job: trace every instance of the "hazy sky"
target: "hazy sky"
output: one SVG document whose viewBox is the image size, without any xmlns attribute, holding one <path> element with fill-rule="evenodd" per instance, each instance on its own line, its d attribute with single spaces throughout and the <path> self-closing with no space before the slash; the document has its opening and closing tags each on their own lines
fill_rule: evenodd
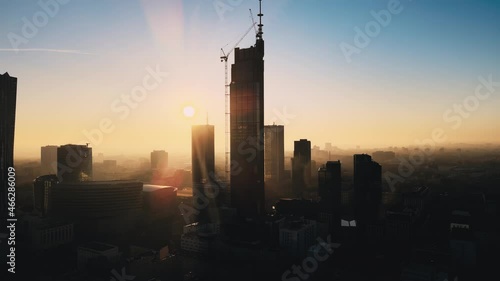
<svg viewBox="0 0 500 281">
<path fill-rule="evenodd" d="M 401 0 L 399 5 L 392 0 L 366 1 L 264 0 L 265 80 L 265 123 L 285 124 L 286 150 L 293 149 L 293 140 L 305 138 L 322 147 L 327 141 L 342 148 L 403 145 L 431 137 L 433 129 L 442 128 L 448 142 L 498 142 L 500 138 L 500 1 L 447 1 Z M 228 51 L 251 25 L 249 7 L 257 20 L 258 0 L 153 0 L 135 1 L 24 0 L 20 1 L 2 1 L 0 12 L 0 71 L 18 77 L 18 95 L 15 144 L 16 157 L 39 156 L 41 146 L 90 142 L 95 153 L 116 154 L 147 154 L 156 148 L 174 152 L 190 152 L 190 125 L 205 123 L 207 113 L 211 124 L 215 125 L 217 151 L 222 153 L 224 146 L 224 65 L 220 60 L 220 47 Z M 255 34 L 252 29 L 239 46 L 247 48 L 255 42 Z M 183 116 L 183 108 L 193 106 L 197 113 L 192 117 Z M 453 104 L 467 104 L 459 113 Z M 89 138 L 84 131 L 95 132 Z M 354 53 L 346 56 L 346 49 Z M 478 77 L 483 77 L 483 87 Z M 95 134 L 98 129 L 102 137 Z"/>
</svg>

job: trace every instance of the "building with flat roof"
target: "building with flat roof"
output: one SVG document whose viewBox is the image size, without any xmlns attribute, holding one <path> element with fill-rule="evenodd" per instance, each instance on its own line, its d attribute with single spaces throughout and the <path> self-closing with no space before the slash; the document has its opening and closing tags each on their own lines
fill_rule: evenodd
<svg viewBox="0 0 500 281">
<path fill-rule="evenodd" d="M 366 154 L 355 154 L 353 157 L 354 161 L 353 184 L 354 190 L 356 218 L 362 228 L 368 221 L 377 219 L 379 214 L 379 209 L 381 204 L 382 192 L 382 168 L 380 164 L 372 160 L 371 156 Z"/>
<path fill-rule="evenodd" d="M 34 209 L 41 217 L 45 217 L 49 212 L 51 204 L 51 196 L 52 188 L 58 184 L 59 180 L 55 174 L 50 175 L 46 175 L 38 177 L 34 180 L 33 185 L 33 205 Z"/>
<path fill-rule="evenodd" d="M 57 174 L 57 152 L 58 146 L 52 145 L 47 145 L 49 146 L 45 146 L 41 147 L 41 175 Z"/>
<path fill-rule="evenodd" d="M 154 151 L 150 153 L 151 169 L 154 171 L 162 171 L 168 168 L 168 152 L 167 152 L 163 150 L 154 150 Z"/>
</svg>

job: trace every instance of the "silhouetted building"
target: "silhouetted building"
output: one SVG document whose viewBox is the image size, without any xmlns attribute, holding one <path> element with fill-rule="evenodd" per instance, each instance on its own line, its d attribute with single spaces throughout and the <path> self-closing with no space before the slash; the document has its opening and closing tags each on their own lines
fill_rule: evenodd
<svg viewBox="0 0 500 281">
<path fill-rule="evenodd" d="M 60 183 L 52 187 L 51 192 L 51 204 L 49 216 L 75 222 L 75 231 L 77 236 L 85 236 L 102 237 L 106 235 L 123 234 L 137 226 L 139 216 L 142 211 L 143 203 L 142 183 L 135 181 L 87 181 L 83 182 L 66 182 Z"/>
<path fill-rule="evenodd" d="M 318 170 L 318 193 L 320 197 L 320 212 L 326 214 L 328 219 L 329 230 L 331 234 L 336 229 L 340 229 L 341 225 L 341 214 L 342 192 L 341 165 L 340 161 L 328 161 L 325 165 Z"/>
<path fill-rule="evenodd" d="M 301 197 L 304 191 L 308 188 L 311 180 L 311 142 L 306 139 L 301 139 L 298 141 L 294 141 L 294 156 L 292 159 L 292 187 L 296 197 Z"/>
<path fill-rule="evenodd" d="M 274 181 L 279 182 L 284 179 L 284 125 L 268 125 L 264 127 L 264 159 L 265 175 L 266 179 L 269 179 Z"/>
<path fill-rule="evenodd" d="M 74 224 L 63 220 L 59 220 L 46 217 L 40 217 L 26 214 L 21 219 L 22 227 L 19 228 L 31 249 L 39 251 L 54 249 L 62 245 L 68 244 L 74 241 Z"/>
<path fill-rule="evenodd" d="M 58 146 L 50 145 L 46 146 L 41 147 L 41 175 L 57 174 L 57 152 Z"/>
<path fill-rule="evenodd" d="M 306 218 L 314 218 L 318 215 L 319 207 L 318 202 L 309 199 L 287 198 L 280 198 L 278 202 L 275 203 L 275 208 L 276 214 L 286 216 L 293 216 L 300 217 L 304 216 Z"/>
<path fill-rule="evenodd" d="M 382 187 L 381 189 L 382 175 L 381 166 L 376 162 L 372 161 L 371 156 L 366 154 L 354 154 L 354 170 L 353 179 L 355 202 L 355 206 L 357 219 L 360 225 L 368 221 L 368 220 L 375 219 L 378 213 L 381 202 Z"/>
<path fill-rule="evenodd" d="M 214 140 L 214 125 L 198 125 L 192 126 L 192 174 L 193 196 L 193 200 L 201 200 L 201 198 L 208 201 L 210 197 L 205 195 L 205 191 L 212 192 L 208 189 L 219 187 L 215 184 L 216 175 L 215 177 L 215 163 Z M 209 221 L 208 214 L 208 206 L 204 208 L 201 208 L 200 213 L 198 216 L 198 220 L 205 222 Z M 215 202 L 211 202 L 213 207 L 215 207 Z M 198 205 L 204 204 L 200 201 Z M 193 201 L 193 204 L 197 205 L 197 203 Z"/>
<path fill-rule="evenodd" d="M 456 268 L 470 268 L 475 266 L 477 262 L 478 241 L 474 233 L 471 222 L 473 221 L 470 213 L 466 211 L 454 210 L 451 214 L 450 226 L 449 241 L 451 256 L 451 263 Z"/>
<path fill-rule="evenodd" d="M 294 219 L 285 223 L 279 231 L 279 237 L 280 246 L 286 250 L 290 254 L 295 257 L 302 257 L 306 255 L 307 251 L 311 246 L 315 244 L 318 236 L 317 224 L 316 221 L 304 219 Z"/>
<path fill-rule="evenodd" d="M 57 176 L 60 182 L 77 182 L 88 181 L 92 180 L 92 148 L 87 145 L 80 145 L 69 144 L 58 147 L 57 152 Z"/>
<path fill-rule="evenodd" d="M 51 214 L 73 218 L 78 218 L 82 217 L 89 218 L 94 218 L 114 216 L 124 214 L 131 210 L 138 210 L 142 208 L 143 199 L 142 192 L 143 183 L 135 181 L 118 181 L 92 181 L 69 183 L 63 182 L 52 187 L 52 203 Z"/>
<path fill-rule="evenodd" d="M 46 216 L 49 212 L 51 200 L 51 191 L 53 187 L 59 183 L 59 181 L 56 175 L 46 175 L 38 177 L 34 180 L 33 189 L 33 204 L 34 208 L 42 217 Z"/>
<path fill-rule="evenodd" d="M 8 168 L 14 166 L 13 158 L 14 144 L 15 119 L 16 111 L 17 82 L 17 78 L 10 76 L 7 72 L 0 76 L 0 184 L 4 190 L 0 193 L 0 218 L 6 217 L 7 207 L 7 191 L 9 173 Z"/>
<path fill-rule="evenodd" d="M 391 151 L 377 151 L 373 153 L 373 159 L 376 161 L 381 162 L 393 160 L 395 157 L 395 152 Z"/>
<path fill-rule="evenodd" d="M 103 160 L 103 166 L 102 164 L 103 169 L 107 170 L 107 171 L 116 169 L 117 167 L 117 161 L 115 160 Z"/>
<path fill-rule="evenodd" d="M 406 192 L 402 194 L 404 207 L 407 207 L 415 209 L 422 210 L 428 205 L 429 201 L 429 197 L 430 190 L 428 187 L 424 186 L 420 186 L 418 187 L 413 189 L 413 190 Z"/>
<path fill-rule="evenodd" d="M 394 207 L 386 211 L 385 218 L 385 235 L 388 240 L 393 241 L 407 241 L 411 239 L 414 234 L 415 228 L 414 226 L 416 218 L 416 214 L 414 210 L 410 208 L 398 207 Z"/>
<path fill-rule="evenodd" d="M 262 24 L 260 24 L 255 45 L 245 49 L 235 48 L 234 53 L 235 62 L 231 68 L 230 101 L 230 127 L 231 189 L 231 204 L 236 208 L 241 216 L 252 216 L 264 213 L 264 151 L 262 147 L 264 135 L 264 43 L 262 37 Z"/>
<path fill-rule="evenodd" d="M 151 165 L 151 169 L 154 171 L 164 171 L 168 166 L 168 153 L 163 150 L 154 150 L 150 155 Z"/>
<path fill-rule="evenodd" d="M 207 183 L 215 178 L 214 133 L 214 125 L 197 125 L 192 127 L 192 179 L 194 187 L 200 184 Z M 200 191 L 204 191 L 201 188 Z"/>
</svg>

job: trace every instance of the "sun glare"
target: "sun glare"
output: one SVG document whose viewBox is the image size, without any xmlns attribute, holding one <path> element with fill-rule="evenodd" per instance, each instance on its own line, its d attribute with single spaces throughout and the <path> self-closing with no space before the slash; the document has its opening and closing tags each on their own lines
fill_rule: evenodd
<svg viewBox="0 0 500 281">
<path fill-rule="evenodd" d="M 195 109 L 191 106 L 186 106 L 185 108 L 184 106 L 183 112 L 184 116 L 189 117 L 190 117 L 194 116 L 195 112 Z"/>
</svg>

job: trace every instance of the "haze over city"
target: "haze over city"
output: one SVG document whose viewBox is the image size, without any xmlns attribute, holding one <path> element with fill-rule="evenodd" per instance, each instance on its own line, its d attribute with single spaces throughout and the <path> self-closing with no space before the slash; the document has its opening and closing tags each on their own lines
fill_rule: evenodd
<svg viewBox="0 0 500 281">
<path fill-rule="evenodd" d="M 500 248 L 500 56 L 500 2 L 482 1 L 233 0 L 117 1 L 23 0 L 0 3 L 0 263 L 9 280 L 100 281 L 105 280 L 170 281 L 324 281 L 381 280 L 388 281 L 473 281 L 495 279 Z"/>
<path fill-rule="evenodd" d="M 442 128 L 447 136 L 445 143 L 499 143 L 500 98 L 497 90 L 471 110 L 460 115 L 453 105 L 463 104 L 465 98 L 474 94 L 480 76 L 499 83 L 498 66 L 500 61 L 497 51 L 500 47 L 498 3 L 489 1 L 463 1 L 458 4 L 443 2 L 439 4 L 429 1 L 403 1 L 391 18 L 359 53 L 350 54 L 349 61 L 340 47 L 342 42 L 355 46 L 356 26 L 364 32 L 366 24 L 375 19 L 370 12 L 388 9 L 385 1 L 269 1 L 263 4 L 266 10 L 266 41 L 265 123 L 286 125 L 285 150 L 292 150 L 293 140 L 306 137 L 320 147 L 327 141 L 340 148 L 406 146 L 430 137 L 433 129 Z M 206 123 L 207 113 L 209 123 L 215 125 L 216 153 L 224 152 L 224 65 L 220 60 L 220 48 L 230 50 L 252 23 L 248 9 L 255 9 L 253 1 L 236 1 L 229 3 L 213 1 L 94 1 L 91 5 L 86 2 L 72 1 L 61 6 L 56 16 L 49 18 L 47 24 L 38 28 L 34 37 L 19 43 L 15 53 L 8 35 L 0 38 L 1 72 L 8 71 L 19 78 L 15 146 L 15 157 L 30 158 L 39 157 L 39 147 L 50 144 L 91 142 L 95 153 L 145 155 L 154 149 L 164 149 L 181 153 L 189 153 L 190 125 Z M 30 19 L 41 7 L 34 1 L 15 1 L 2 4 L 0 33 L 22 35 L 23 17 Z M 124 100 L 148 75 L 148 68 L 166 73 L 138 102 Z M 111 123 L 109 133 L 104 133 L 102 140 L 91 134 L 106 117 Z M 239 45 L 246 46 L 253 41 L 252 30 Z M 182 113 L 186 105 L 195 108 L 191 118 Z M 446 121 L 442 115 L 451 110 Z"/>
</svg>

